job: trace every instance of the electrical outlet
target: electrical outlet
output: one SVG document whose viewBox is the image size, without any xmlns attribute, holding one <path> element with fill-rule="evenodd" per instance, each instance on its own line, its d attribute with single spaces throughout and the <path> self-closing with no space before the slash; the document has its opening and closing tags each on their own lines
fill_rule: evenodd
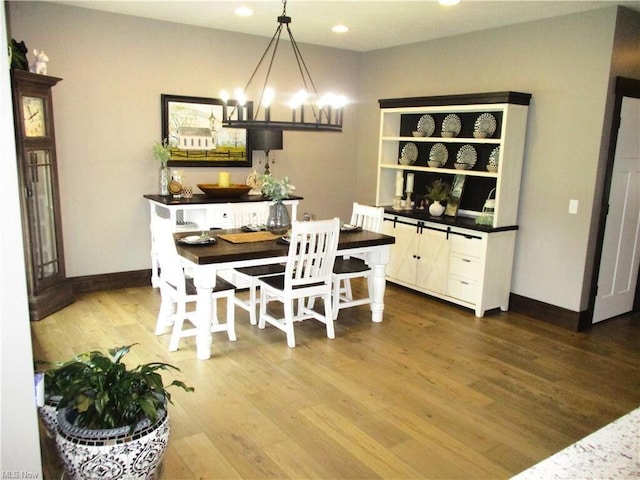
<svg viewBox="0 0 640 480">
<path fill-rule="evenodd" d="M 577 214 L 578 212 L 578 200 L 574 199 L 571 199 L 569 202 L 569 214 Z"/>
</svg>

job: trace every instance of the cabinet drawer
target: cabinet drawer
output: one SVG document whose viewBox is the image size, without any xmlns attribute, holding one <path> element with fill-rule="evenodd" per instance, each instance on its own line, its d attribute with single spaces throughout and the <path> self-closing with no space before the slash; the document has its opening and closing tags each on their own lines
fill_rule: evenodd
<svg viewBox="0 0 640 480">
<path fill-rule="evenodd" d="M 450 236 L 451 242 L 451 251 L 455 253 L 459 253 L 466 256 L 478 258 L 481 258 L 483 251 L 483 240 L 478 238 L 469 238 L 462 235 L 455 234 Z"/>
<path fill-rule="evenodd" d="M 478 259 L 457 255 L 451 255 L 449 262 L 449 274 L 476 282 L 479 282 L 482 273 L 481 268 L 481 263 Z"/>
<path fill-rule="evenodd" d="M 448 282 L 448 286 L 447 295 L 473 304 L 477 303 L 480 288 L 478 284 L 462 279 L 456 277 L 450 276 Z"/>
</svg>

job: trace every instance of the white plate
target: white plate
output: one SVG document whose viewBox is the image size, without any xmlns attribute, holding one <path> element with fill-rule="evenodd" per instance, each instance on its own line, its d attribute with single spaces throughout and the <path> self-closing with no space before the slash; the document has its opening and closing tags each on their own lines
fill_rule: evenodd
<svg viewBox="0 0 640 480">
<path fill-rule="evenodd" d="M 435 121 L 431 115 L 425 114 L 419 120 L 417 126 L 417 131 L 422 132 L 426 134 L 426 136 L 430 136 L 434 133 L 435 129 Z"/>
<path fill-rule="evenodd" d="M 414 164 L 418 156 L 418 149 L 415 143 L 411 142 L 405 144 L 401 152 L 400 163 L 404 165 L 409 165 Z"/>
<path fill-rule="evenodd" d="M 495 132 L 497 123 L 495 118 L 492 114 L 488 113 L 482 113 L 476 120 L 474 126 L 474 136 L 482 138 L 486 138 L 492 136 Z"/>
<path fill-rule="evenodd" d="M 438 162 L 440 166 L 444 165 L 447 161 L 448 157 L 448 151 L 445 145 L 441 143 L 437 143 L 431 148 L 429 156 L 429 161 Z"/>
<path fill-rule="evenodd" d="M 489 157 L 489 165 L 496 166 L 496 168 L 499 164 L 500 147 L 495 147 L 497 148 L 494 148 Z"/>
<path fill-rule="evenodd" d="M 460 148 L 457 155 L 456 162 L 461 164 L 465 164 L 467 169 L 471 169 L 475 164 L 477 160 L 477 153 L 475 149 L 472 145 L 466 144 Z"/>
<path fill-rule="evenodd" d="M 442 136 L 447 137 L 453 136 L 457 136 L 460 132 L 461 128 L 461 121 L 457 114 L 449 114 L 444 118 L 442 125 Z"/>
<path fill-rule="evenodd" d="M 205 245 L 209 244 L 216 243 L 215 238 L 207 236 L 203 237 L 200 235 L 190 235 L 192 236 L 181 237 L 178 241 L 185 244 L 192 245 Z"/>
</svg>

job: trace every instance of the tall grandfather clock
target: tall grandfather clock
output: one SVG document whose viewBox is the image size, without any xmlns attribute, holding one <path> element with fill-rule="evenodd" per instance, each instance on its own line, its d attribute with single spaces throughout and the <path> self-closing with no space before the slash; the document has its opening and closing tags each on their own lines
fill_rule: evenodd
<svg viewBox="0 0 640 480">
<path fill-rule="evenodd" d="M 73 302 L 72 285 L 66 277 L 62 233 L 53 113 L 52 88 L 62 79 L 20 70 L 11 70 L 15 132 L 21 199 L 22 223 L 30 315 L 31 320 L 39 320 Z"/>
</svg>

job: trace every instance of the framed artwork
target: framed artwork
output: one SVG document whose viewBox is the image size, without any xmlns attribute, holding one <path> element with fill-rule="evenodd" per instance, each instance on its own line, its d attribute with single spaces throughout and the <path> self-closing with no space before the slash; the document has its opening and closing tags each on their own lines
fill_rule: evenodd
<svg viewBox="0 0 640 480">
<path fill-rule="evenodd" d="M 455 175 L 450 192 L 450 194 L 445 210 L 444 215 L 456 217 L 458 212 L 462 195 L 464 188 L 466 177 L 466 175 Z"/>
<path fill-rule="evenodd" d="M 252 103 L 249 102 L 238 110 L 235 100 L 229 100 L 226 104 L 221 99 L 200 97 L 192 97 L 161 94 L 162 139 L 166 139 L 171 149 L 171 155 L 167 165 L 174 167 L 198 167 L 202 166 L 241 167 L 251 166 L 251 152 L 246 129 L 224 127 L 222 123 L 223 115 L 235 119 L 252 117 Z"/>
</svg>

